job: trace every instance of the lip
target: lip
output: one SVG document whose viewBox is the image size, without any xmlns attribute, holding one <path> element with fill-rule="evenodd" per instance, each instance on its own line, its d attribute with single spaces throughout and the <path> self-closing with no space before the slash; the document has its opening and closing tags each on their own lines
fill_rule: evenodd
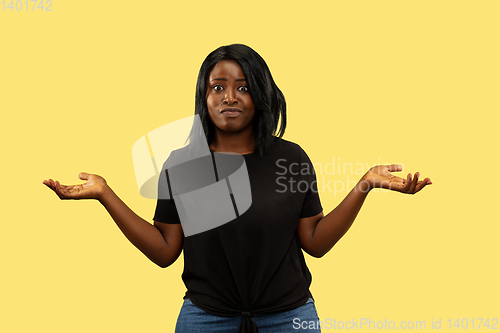
<svg viewBox="0 0 500 333">
<path fill-rule="evenodd" d="M 234 117 L 235 117 L 242 113 L 242 110 L 241 110 L 237 108 L 225 108 L 223 109 L 219 112 L 225 115 L 225 116 Z"/>
<path fill-rule="evenodd" d="M 243 111 L 237 108 L 225 108 L 220 111 L 221 113 L 228 112 L 241 112 Z"/>
</svg>

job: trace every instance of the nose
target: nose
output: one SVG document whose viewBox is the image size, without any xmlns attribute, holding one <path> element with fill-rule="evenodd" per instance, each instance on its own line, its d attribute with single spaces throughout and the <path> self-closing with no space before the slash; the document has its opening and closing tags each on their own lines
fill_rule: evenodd
<svg viewBox="0 0 500 333">
<path fill-rule="evenodd" d="M 224 98 L 223 103 L 225 103 L 229 105 L 236 103 L 237 101 L 235 94 L 235 92 L 231 89 L 227 89 Z"/>
</svg>

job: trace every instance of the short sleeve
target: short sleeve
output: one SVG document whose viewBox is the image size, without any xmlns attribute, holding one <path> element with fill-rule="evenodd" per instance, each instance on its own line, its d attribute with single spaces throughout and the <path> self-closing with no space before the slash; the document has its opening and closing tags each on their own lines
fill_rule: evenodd
<svg viewBox="0 0 500 333">
<path fill-rule="evenodd" d="M 179 224 L 180 220 L 177 211 L 174 200 L 172 199 L 158 199 L 156 208 L 153 220 L 159 222 L 171 224 Z"/>
<path fill-rule="evenodd" d="M 316 174 L 313 165 L 304 150 L 300 147 L 301 173 L 301 181 L 305 181 L 308 184 L 307 189 L 302 206 L 302 209 L 299 217 L 303 218 L 315 216 L 323 211 L 319 196 L 317 184 Z"/>
<path fill-rule="evenodd" d="M 167 179 L 166 166 L 167 162 L 166 161 L 159 176 L 158 187 L 158 196 L 156 208 L 153 220 L 159 222 L 171 224 L 179 224 L 180 220 L 175 204 L 174 199 L 168 194 L 169 188 Z M 170 199 L 163 199 L 168 198 Z"/>
</svg>

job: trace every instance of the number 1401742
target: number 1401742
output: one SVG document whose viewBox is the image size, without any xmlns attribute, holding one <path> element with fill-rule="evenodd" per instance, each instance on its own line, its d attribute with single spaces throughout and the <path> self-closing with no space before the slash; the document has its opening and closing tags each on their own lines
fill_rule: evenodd
<svg viewBox="0 0 500 333">
<path fill-rule="evenodd" d="M 13 10 L 20 11 L 52 11 L 51 7 L 52 7 L 52 0 L 24 0 L 26 1 L 18 0 L 12 0 L 9 2 L 4 0 L 1 2 L 3 11 L 9 11 L 7 10 L 15 11 Z"/>
</svg>

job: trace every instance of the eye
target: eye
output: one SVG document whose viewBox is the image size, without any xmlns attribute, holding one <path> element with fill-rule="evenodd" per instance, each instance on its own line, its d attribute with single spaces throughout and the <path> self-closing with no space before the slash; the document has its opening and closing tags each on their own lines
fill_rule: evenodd
<svg viewBox="0 0 500 333">
<path fill-rule="evenodd" d="M 218 91 L 222 91 L 223 89 L 224 88 L 220 85 L 214 85 L 212 88 L 213 90 Z"/>
<path fill-rule="evenodd" d="M 242 86 L 238 88 L 239 91 L 244 92 L 248 92 L 248 87 L 246 86 Z"/>
</svg>

